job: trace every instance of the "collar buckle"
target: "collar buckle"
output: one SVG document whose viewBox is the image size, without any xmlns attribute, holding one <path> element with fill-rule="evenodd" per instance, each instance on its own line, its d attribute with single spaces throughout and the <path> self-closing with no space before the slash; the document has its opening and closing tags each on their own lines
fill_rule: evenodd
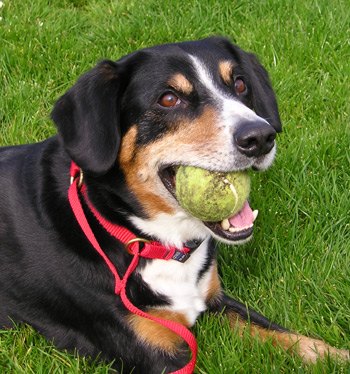
<svg viewBox="0 0 350 374">
<path fill-rule="evenodd" d="M 186 251 L 182 251 L 176 250 L 175 251 L 172 257 L 172 259 L 182 263 L 186 262 L 194 251 L 202 244 L 202 241 L 200 240 L 195 239 L 193 240 L 187 241 L 184 245 Z"/>
<path fill-rule="evenodd" d="M 174 255 L 173 253 L 172 259 L 177 261 L 183 263 L 187 261 L 191 255 L 189 252 L 185 252 L 177 250 L 175 250 Z"/>
</svg>

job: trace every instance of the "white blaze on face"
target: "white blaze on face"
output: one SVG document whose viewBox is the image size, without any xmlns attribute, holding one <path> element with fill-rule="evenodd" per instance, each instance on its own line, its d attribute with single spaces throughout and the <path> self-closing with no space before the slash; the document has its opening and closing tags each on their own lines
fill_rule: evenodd
<svg viewBox="0 0 350 374">
<path fill-rule="evenodd" d="M 260 169 L 266 169 L 272 164 L 276 151 L 276 145 L 268 154 L 256 159 L 251 158 L 250 161 L 240 153 L 233 144 L 233 137 L 235 132 L 240 124 L 246 122 L 263 121 L 267 124 L 269 124 L 266 120 L 259 116 L 252 110 L 238 100 L 221 90 L 216 84 L 204 63 L 194 56 L 190 55 L 191 59 L 199 80 L 205 87 L 219 108 L 219 119 L 220 123 L 217 123 L 218 131 L 222 131 L 226 141 L 222 145 L 222 153 L 226 154 L 231 160 L 228 166 L 225 161 L 225 167 L 221 170 L 237 170 L 254 166 Z"/>
<path fill-rule="evenodd" d="M 246 121 L 262 120 L 268 123 L 260 117 L 255 114 L 255 112 L 246 106 L 238 100 L 228 96 L 225 92 L 221 91 L 215 84 L 208 70 L 202 62 L 197 58 L 193 56 L 190 56 L 195 68 L 198 75 L 200 81 L 207 89 L 211 93 L 212 97 L 217 103 L 220 107 L 221 111 L 221 117 L 222 121 L 230 127 L 235 127 L 236 124 L 243 120 Z"/>
<path fill-rule="evenodd" d="M 181 208 L 176 200 L 164 185 L 158 173 L 162 166 L 173 165 L 190 165 L 213 171 L 227 172 L 245 170 L 254 167 L 258 169 L 266 169 L 272 164 L 275 154 L 275 145 L 268 154 L 257 157 L 248 157 L 240 152 L 234 141 L 234 136 L 239 127 L 248 122 L 267 122 L 245 105 L 219 83 L 215 81 L 210 69 L 197 57 L 188 54 L 189 62 L 193 67 L 196 77 L 190 81 L 185 77 L 178 74 L 172 76 L 169 84 L 182 91 L 193 92 L 199 83 L 211 98 L 206 103 L 202 100 L 200 114 L 195 118 L 183 116 L 178 116 L 178 122 L 173 131 L 166 132 L 160 137 L 139 149 L 136 145 L 137 131 L 137 126 L 132 127 L 123 139 L 124 144 L 121 148 L 120 159 L 128 179 L 128 184 L 143 206 L 149 218 L 143 218 L 136 216 L 130 217 L 131 221 L 142 231 L 168 245 L 180 247 L 183 242 L 196 238 L 204 239 L 209 235 L 216 236 L 200 220 L 190 215 Z M 228 86 L 234 83 L 233 73 L 234 63 L 218 61 L 218 70 L 223 80 Z M 257 212 L 252 212 L 253 222 Z M 225 241 L 222 237 L 216 237 L 220 240 Z M 223 227 L 227 227 L 226 221 Z"/>
</svg>

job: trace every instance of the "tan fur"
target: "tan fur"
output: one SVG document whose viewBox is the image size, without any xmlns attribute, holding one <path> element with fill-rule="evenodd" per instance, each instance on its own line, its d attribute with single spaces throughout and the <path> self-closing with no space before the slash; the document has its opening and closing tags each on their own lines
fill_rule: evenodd
<svg viewBox="0 0 350 374">
<path fill-rule="evenodd" d="M 234 64 L 230 61 L 223 61 L 219 62 L 219 72 L 223 81 L 228 85 L 231 85 L 233 82 L 233 72 Z"/>
<path fill-rule="evenodd" d="M 182 338 L 167 328 L 157 323 L 145 318 L 132 314 L 128 316 L 129 322 L 137 336 L 145 343 L 150 345 L 152 347 L 164 350 L 168 353 L 175 354 L 179 346 L 182 342 Z M 166 310 L 150 309 L 147 313 L 159 318 L 177 322 L 189 328 L 189 324 L 186 318 L 183 314 Z"/>
<path fill-rule="evenodd" d="M 218 137 L 218 115 L 215 109 L 210 107 L 206 107 L 200 117 L 194 120 L 189 123 L 180 124 L 179 129 L 176 134 L 173 135 L 171 140 L 173 143 L 176 139 L 177 144 L 187 145 L 191 145 L 200 155 L 200 151 L 205 144 L 209 149 L 209 153 L 213 154 L 217 153 L 219 149 L 217 144 L 218 140 L 216 140 Z M 221 145 L 222 143 L 222 139 L 220 139 Z"/>
<path fill-rule="evenodd" d="M 206 156 L 217 153 L 221 146 L 222 139 L 218 136 L 217 131 L 218 122 L 216 112 L 212 107 L 207 107 L 203 112 L 201 116 L 190 122 L 183 120 L 173 125 L 172 131 L 168 131 L 164 136 L 147 145 L 140 147 L 136 147 L 137 125 L 131 127 L 122 140 L 118 162 L 125 174 L 126 181 L 129 188 L 135 195 L 150 218 L 152 218 L 160 213 L 164 213 L 173 214 L 176 207 L 173 200 L 165 190 L 158 176 L 158 171 L 160 163 L 167 158 L 167 153 L 178 154 L 195 153 L 199 158 L 202 154 Z"/>
<path fill-rule="evenodd" d="M 336 359 L 349 360 L 350 358 L 349 351 L 334 348 L 320 340 L 293 333 L 281 332 L 273 330 L 269 330 L 252 324 L 249 325 L 238 317 L 236 313 L 230 312 L 228 314 L 231 327 L 239 332 L 242 336 L 249 327 L 249 334 L 254 337 L 257 337 L 263 341 L 271 341 L 274 345 L 282 347 L 286 351 L 291 351 L 300 355 L 304 362 L 309 363 L 315 363 L 317 359 L 325 359 L 328 355 Z"/>
<path fill-rule="evenodd" d="M 137 126 L 133 126 L 123 138 L 119 158 L 120 165 L 124 171 L 128 186 L 138 199 L 147 214 L 151 217 L 161 213 L 173 213 L 176 208 L 171 198 L 164 192 L 164 188 L 158 176 L 159 163 L 164 160 L 169 152 L 178 153 L 194 152 L 199 157 L 214 154 L 220 149 L 220 141 L 217 131 L 218 123 L 216 110 L 207 106 L 200 117 L 190 122 L 184 120 L 174 124 L 172 131 L 167 132 L 164 136 L 141 148 L 136 146 Z M 271 341 L 275 344 L 299 354 L 305 362 L 314 362 L 319 358 L 324 358 L 328 355 L 346 360 L 350 359 L 348 351 L 334 348 L 322 341 L 297 334 L 264 329 L 255 325 L 248 325 L 244 322 L 234 313 L 229 313 L 230 324 L 242 334 L 249 328 L 249 333 L 253 336 L 259 337 L 263 341 Z M 128 318 L 134 330 L 141 339 L 152 346 L 174 353 L 181 342 L 181 338 L 166 328 L 153 322 L 131 314 Z M 206 296 L 207 303 L 221 294 L 221 287 L 216 264 L 213 268 Z M 188 325 L 184 315 L 165 310 L 152 310 L 151 313 L 159 317 L 169 319 Z M 221 74 L 224 78 L 232 67 L 221 65 Z"/>
<path fill-rule="evenodd" d="M 143 206 L 146 212 L 151 216 L 160 212 L 172 214 L 173 210 L 172 207 L 156 193 L 154 193 L 155 189 L 154 180 L 157 177 L 147 168 L 151 167 L 146 158 L 142 157 L 142 152 L 136 145 L 137 127 L 133 126 L 122 139 L 121 150 L 119 156 L 119 163 L 123 170 L 125 175 L 126 181 L 130 189 L 135 195 Z"/>
<path fill-rule="evenodd" d="M 213 265 L 211 272 L 211 278 L 209 284 L 209 285 L 206 296 L 206 302 L 209 304 L 210 300 L 217 299 L 221 293 L 222 291 L 221 284 L 218 273 L 217 263 L 215 262 Z"/>
<path fill-rule="evenodd" d="M 176 90 L 185 94 L 189 95 L 193 90 L 193 86 L 184 75 L 183 75 L 179 73 L 175 75 L 169 80 L 168 85 L 172 87 Z"/>
</svg>

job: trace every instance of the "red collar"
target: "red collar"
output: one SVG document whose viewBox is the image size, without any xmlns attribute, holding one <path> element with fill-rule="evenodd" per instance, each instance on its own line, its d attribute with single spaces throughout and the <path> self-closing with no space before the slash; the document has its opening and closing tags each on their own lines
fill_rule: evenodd
<svg viewBox="0 0 350 374">
<path fill-rule="evenodd" d="M 166 327 L 180 336 L 188 345 L 192 353 L 191 359 L 186 366 L 170 374 L 192 374 L 196 365 L 197 345 L 195 338 L 187 328 L 179 323 L 169 320 L 159 318 L 147 313 L 133 305 L 126 295 L 126 287 L 129 276 L 135 271 L 140 257 L 151 259 L 171 260 L 171 259 L 183 262 L 189 258 L 191 247 L 185 246 L 181 251 L 174 247 L 166 247 L 158 242 L 150 241 L 137 237 L 129 230 L 121 226 L 113 224 L 104 218 L 95 208 L 88 199 L 86 188 L 83 182 L 83 173 L 73 161 L 70 168 L 71 184 L 68 192 L 68 196 L 71 207 L 76 219 L 85 235 L 92 245 L 102 258 L 114 277 L 115 283 L 115 294 L 119 295 L 125 307 L 132 313 L 151 320 L 160 324 Z M 128 252 L 133 256 L 127 270 L 122 278 L 119 276 L 118 271 L 100 246 L 87 220 L 81 204 L 79 191 L 84 198 L 89 208 L 93 213 L 96 218 L 109 234 L 113 236 L 124 244 Z M 197 242 L 196 245 L 194 249 L 199 246 Z M 143 242 L 143 247 L 139 244 Z"/>
<path fill-rule="evenodd" d="M 165 246 L 156 241 L 152 241 L 138 237 L 125 227 L 113 223 L 104 218 L 96 209 L 88 198 L 86 186 L 83 183 L 83 173 L 77 165 L 72 161 L 70 172 L 71 178 L 71 184 L 77 178 L 77 187 L 94 216 L 104 229 L 112 236 L 123 243 L 125 246 L 127 251 L 132 255 L 139 251 L 139 256 L 149 259 L 175 260 L 181 262 L 185 262 L 190 256 L 192 251 L 193 251 L 199 246 L 201 242 L 195 241 L 190 241 L 184 244 L 182 249 L 180 250 L 172 246 Z"/>
</svg>

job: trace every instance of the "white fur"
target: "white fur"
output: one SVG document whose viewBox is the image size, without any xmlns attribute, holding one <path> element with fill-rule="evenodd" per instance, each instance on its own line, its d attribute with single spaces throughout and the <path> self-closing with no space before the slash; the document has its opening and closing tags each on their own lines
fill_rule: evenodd
<svg viewBox="0 0 350 374">
<path fill-rule="evenodd" d="M 153 219 L 143 219 L 135 216 L 131 217 L 131 221 L 141 230 L 148 235 L 156 238 L 165 245 L 177 247 L 177 248 L 181 249 L 186 241 L 196 239 L 203 240 L 209 237 L 209 234 L 204 225 L 201 221 L 187 214 L 178 206 L 179 212 L 173 215 L 164 213 L 159 214 Z"/>
<path fill-rule="evenodd" d="M 261 171 L 268 169 L 272 164 L 275 158 L 276 153 L 277 149 L 276 142 L 274 146 L 269 153 L 259 158 L 255 161 L 254 166 L 255 168 Z"/>
<path fill-rule="evenodd" d="M 164 164 L 184 164 L 196 166 L 211 170 L 227 171 L 247 169 L 253 166 L 260 170 L 267 169 L 273 162 L 276 151 L 276 146 L 266 155 L 256 158 L 243 156 L 233 145 L 233 135 L 239 122 L 243 120 L 263 119 L 258 116 L 254 112 L 239 101 L 231 97 L 217 87 L 205 65 L 196 57 L 190 56 L 199 80 L 207 89 L 219 107 L 220 118 L 218 118 L 216 139 L 212 141 L 209 154 L 205 151 L 207 147 L 194 148 L 192 143 L 188 144 L 181 144 L 180 149 L 178 144 L 168 146 L 167 152 L 159 152 L 157 147 L 149 148 L 148 163 L 143 172 L 146 177 L 150 170 L 156 174 L 160 166 Z M 215 236 L 200 220 L 196 219 L 185 212 L 165 187 L 159 178 L 155 176 L 155 189 L 161 198 L 166 199 L 176 213 L 171 215 L 162 213 L 151 219 L 142 219 L 135 216 L 131 218 L 133 223 L 146 234 L 153 236 L 166 245 L 171 245 L 180 248 L 184 242 L 195 238 L 202 239 L 210 235 L 225 243 L 232 244 L 232 242 Z M 239 244 L 248 240 L 242 240 Z"/>
<path fill-rule="evenodd" d="M 206 309 L 205 301 L 211 279 L 211 268 L 199 280 L 198 276 L 207 258 L 209 237 L 213 236 L 218 240 L 231 244 L 231 242 L 216 236 L 199 220 L 186 213 L 158 179 L 154 187 L 162 198 L 166 198 L 174 209 L 174 214 L 161 213 L 151 219 L 143 219 L 135 216 L 130 218 L 133 223 L 146 234 L 152 236 L 166 245 L 181 248 L 186 241 L 194 239 L 204 240 L 200 247 L 196 249 L 185 263 L 181 263 L 174 260 L 157 260 L 149 261 L 145 267 L 140 271 L 140 275 L 153 291 L 166 296 L 170 301 L 169 309 L 173 311 L 183 313 L 192 326 L 200 313 Z M 246 120 L 264 120 L 253 111 L 236 99 L 221 91 L 216 85 L 205 65 L 196 57 L 190 56 L 200 81 L 207 89 L 219 108 L 217 122 L 217 137 L 211 143 L 210 152 L 206 152 L 206 147 L 196 148 L 191 144 L 181 144 L 180 152 L 177 144 L 169 147 L 168 152 L 163 152 L 161 160 L 157 148 L 151 148 L 148 159 L 153 165 L 148 164 L 144 175 L 147 175 L 147 170 L 152 170 L 156 173 L 161 164 L 185 164 L 202 167 L 210 170 L 227 171 L 247 169 L 253 166 L 259 169 L 266 169 L 272 164 L 276 150 L 275 146 L 267 155 L 257 158 L 244 156 L 234 146 L 233 137 L 239 123 Z"/>
<path fill-rule="evenodd" d="M 254 111 L 253 111 L 238 100 L 228 96 L 227 94 L 219 90 L 212 79 L 208 70 L 206 67 L 197 57 L 191 56 L 192 60 L 200 81 L 205 86 L 212 96 L 222 108 L 222 118 L 224 122 L 227 122 L 227 127 L 233 127 L 242 120 L 250 120 L 261 119 L 261 117 L 257 116 Z"/>
<path fill-rule="evenodd" d="M 268 124 L 268 122 L 238 100 L 228 95 L 218 88 L 205 65 L 196 57 L 190 56 L 197 73 L 199 79 L 206 88 L 216 102 L 220 109 L 220 122 L 218 130 L 224 132 L 223 136 L 225 140 L 222 144 L 220 154 L 225 161 L 225 165 L 220 171 L 227 171 L 247 169 L 254 166 L 258 169 L 264 170 L 272 165 L 276 151 L 276 146 L 267 154 L 257 159 L 253 157 L 249 158 L 243 155 L 234 147 L 232 139 L 239 123 L 248 120 L 261 120 Z"/>
<path fill-rule="evenodd" d="M 198 276 L 207 258 L 208 248 L 208 238 L 194 251 L 189 259 L 185 263 L 181 263 L 174 260 L 164 261 L 166 260 L 154 260 L 148 263 L 145 268 L 140 271 L 142 278 L 150 287 L 155 292 L 167 296 L 171 303 L 169 307 L 171 311 L 182 313 L 186 318 L 189 324 L 193 325 L 200 313 L 206 309 L 205 298 L 206 300 L 206 293 L 209 287 L 210 277 L 210 272 L 206 273 L 199 281 Z"/>
</svg>

